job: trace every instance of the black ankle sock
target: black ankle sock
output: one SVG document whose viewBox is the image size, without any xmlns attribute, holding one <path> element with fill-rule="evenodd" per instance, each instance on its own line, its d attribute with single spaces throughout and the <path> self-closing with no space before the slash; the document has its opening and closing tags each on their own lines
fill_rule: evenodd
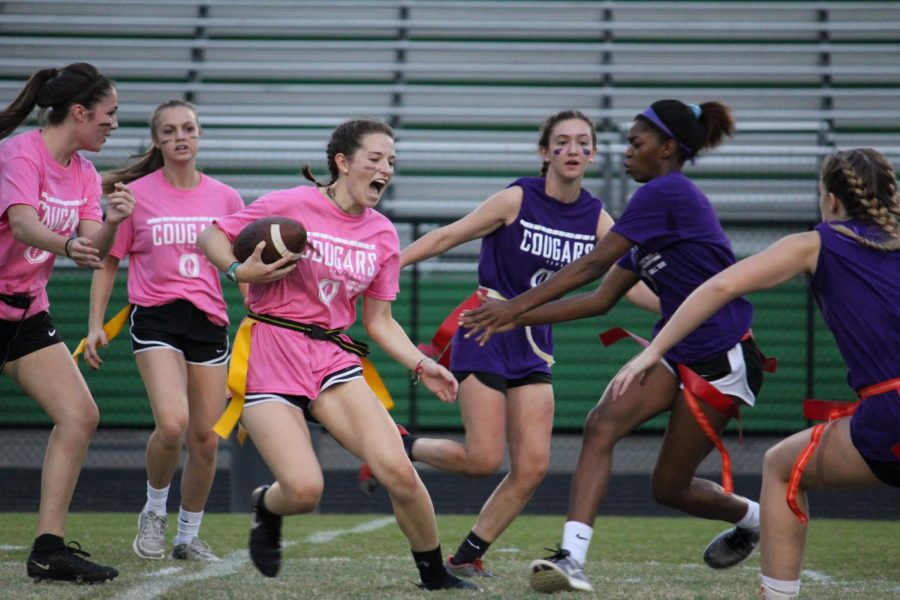
<svg viewBox="0 0 900 600">
<path fill-rule="evenodd" d="M 413 444 L 419 439 L 417 435 L 409 434 L 402 437 L 402 441 L 407 455 L 411 461 L 415 460 L 412 454 Z"/>
<path fill-rule="evenodd" d="M 261 518 L 269 520 L 276 519 L 278 518 L 278 515 L 269 510 L 265 505 L 264 499 L 266 495 L 270 488 L 266 488 L 261 495 L 258 502 L 257 507 L 258 512 Z"/>
<path fill-rule="evenodd" d="M 35 539 L 32 549 L 32 554 L 37 554 L 39 555 L 48 554 L 66 547 L 62 537 L 51 534 L 42 534 Z"/>
<path fill-rule="evenodd" d="M 471 563 L 478 559 L 485 554 L 490 546 L 490 543 L 477 536 L 474 532 L 470 531 L 467 536 L 460 545 L 457 551 L 453 556 L 453 564 L 460 564 Z"/>
<path fill-rule="evenodd" d="M 419 571 L 422 583 L 428 588 L 441 585 L 443 581 L 446 570 L 442 560 L 442 555 L 440 545 L 433 550 L 422 552 L 412 551 L 413 558 Z"/>
</svg>

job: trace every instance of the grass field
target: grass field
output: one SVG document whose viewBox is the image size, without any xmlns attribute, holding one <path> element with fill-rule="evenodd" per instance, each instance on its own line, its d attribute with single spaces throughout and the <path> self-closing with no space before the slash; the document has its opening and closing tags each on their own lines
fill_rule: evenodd
<svg viewBox="0 0 900 600">
<path fill-rule="evenodd" d="M 65 600 L 76 598 L 138 600 L 154 598 L 178 599 L 400 599 L 430 596 L 412 585 L 418 578 L 406 544 L 390 515 L 315 515 L 287 518 L 284 525 L 285 559 L 279 577 L 266 579 L 251 566 L 245 549 L 250 515 L 212 514 L 206 517 L 202 536 L 224 560 L 216 563 L 189 563 L 140 560 L 130 551 L 137 515 L 121 513 L 70 515 L 69 538 L 77 540 L 99 561 L 116 566 L 122 572 L 116 581 L 102 585 L 36 584 L 25 576 L 24 564 L 33 534 L 34 514 L 0 513 L 0 597 L 16 599 L 51 598 Z M 722 529 L 721 524 L 688 518 L 600 518 L 586 570 L 601 599 L 758 599 L 758 555 L 732 570 L 717 573 L 702 565 L 701 555 L 707 541 Z M 823 520 L 813 520 L 803 579 L 803 597 L 827 600 L 900 598 L 900 522 Z M 528 589 L 527 562 L 547 554 L 543 546 L 555 545 L 561 533 L 561 516 L 522 516 L 489 551 L 486 562 L 498 577 L 478 580 L 486 592 L 476 597 L 503 599 L 546 598 Z M 473 516 L 444 516 L 439 519 L 445 553 L 451 551 L 473 523 Z M 440 596 L 471 597 L 471 593 L 440 592 Z M 558 594 L 556 598 L 578 598 L 585 594 Z M 169 540 L 175 532 L 170 525 Z"/>
</svg>

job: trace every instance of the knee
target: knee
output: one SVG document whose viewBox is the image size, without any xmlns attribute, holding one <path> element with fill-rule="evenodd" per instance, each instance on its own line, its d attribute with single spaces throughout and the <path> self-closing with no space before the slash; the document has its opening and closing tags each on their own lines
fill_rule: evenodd
<svg viewBox="0 0 900 600">
<path fill-rule="evenodd" d="M 318 505 L 321 499 L 323 488 L 322 483 L 295 481 L 297 482 L 283 481 L 279 480 L 279 484 L 282 496 L 287 509 L 287 514 L 300 514 L 312 512 Z"/>
<path fill-rule="evenodd" d="M 793 462 L 794 457 L 789 455 L 784 445 L 780 443 L 766 450 L 763 459 L 763 479 L 771 481 L 780 481 L 787 482 L 789 478 Z"/>
<path fill-rule="evenodd" d="M 532 459 L 519 464 L 512 464 L 510 471 L 510 480 L 521 487 L 529 490 L 533 490 L 539 486 L 546 476 L 549 468 L 549 456 L 542 457 L 532 457 Z"/>
<path fill-rule="evenodd" d="M 480 478 L 492 475 L 498 471 L 502 467 L 503 457 L 501 453 L 484 453 L 478 456 L 468 456 L 466 460 L 466 473 L 469 477 Z"/>
<path fill-rule="evenodd" d="M 585 442 L 590 444 L 611 446 L 615 444 L 619 436 L 617 433 L 613 423 L 608 418 L 604 418 L 598 408 L 594 407 L 588 414 L 585 421 L 583 436 Z"/>
<path fill-rule="evenodd" d="M 180 448 L 185 439 L 188 423 L 187 415 L 178 414 L 176 415 L 164 415 L 157 418 L 155 430 L 155 435 L 160 442 L 167 446 Z"/>
<path fill-rule="evenodd" d="M 662 476 L 655 472 L 652 479 L 652 494 L 655 501 L 662 505 L 678 509 L 682 509 L 684 505 L 688 486 L 669 477 Z"/>
<path fill-rule="evenodd" d="M 67 413 L 53 424 L 59 428 L 70 431 L 82 439 L 88 441 L 91 439 L 99 424 L 99 410 L 96 404 L 89 395 L 84 400 L 77 405 L 77 409 Z"/>
<path fill-rule="evenodd" d="M 416 493 L 422 484 L 412 464 L 405 460 L 394 460 L 389 463 L 382 465 L 375 474 L 378 480 L 392 496 L 403 498 L 411 497 Z"/>
<path fill-rule="evenodd" d="M 195 433 L 189 436 L 187 441 L 189 454 L 207 460 L 213 460 L 216 456 L 218 445 L 218 437 L 216 433 L 210 430 L 208 431 Z"/>
</svg>

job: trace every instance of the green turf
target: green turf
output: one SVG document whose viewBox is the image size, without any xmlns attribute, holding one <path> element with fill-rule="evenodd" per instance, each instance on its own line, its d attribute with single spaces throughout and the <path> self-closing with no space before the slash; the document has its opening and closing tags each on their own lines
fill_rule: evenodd
<svg viewBox="0 0 900 600">
<path fill-rule="evenodd" d="M 412 586 L 417 577 L 405 540 L 389 515 L 309 515 L 285 519 L 285 560 L 279 578 L 262 578 L 249 563 L 245 547 L 249 515 L 210 514 L 204 521 L 203 536 L 225 560 L 218 563 L 175 563 L 171 561 L 141 561 L 130 551 L 137 515 L 121 513 L 103 514 L 71 514 L 67 536 L 80 542 L 96 559 L 117 566 L 122 573 L 115 582 L 94 586 L 63 584 L 35 584 L 25 576 L 24 565 L 34 526 L 34 514 L 0 514 L 0 594 L 3 598 L 106 599 L 242 599 L 246 598 L 391 599 L 432 597 Z M 758 599 L 758 555 L 732 570 L 717 573 L 706 568 L 699 557 L 706 543 L 723 528 L 720 523 L 688 518 L 599 518 L 586 571 L 601 598 L 641 599 Z M 900 522 L 818 520 L 812 520 L 803 583 L 803 597 L 830 600 L 853 598 L 879 599 L 900 598 Z M 559 516 L 522 516 L 491 549 L 485 560 L 498 577 L 480 581 L 486 592 L 476 597 L 497 599 L 544 598 L 528 589 L 527 563 L 546 554 L 544 547 L 558 542 L 563 519 Z M 446 551 L 452 551 L 474 522 L 473 516 L 445 516 L 438 519 Z M 472 594 L 442 593 L 440 597 L 468 597 Z M 582 594 L 559 594 L 555 598 L 583 598 Z"/>
</svg>

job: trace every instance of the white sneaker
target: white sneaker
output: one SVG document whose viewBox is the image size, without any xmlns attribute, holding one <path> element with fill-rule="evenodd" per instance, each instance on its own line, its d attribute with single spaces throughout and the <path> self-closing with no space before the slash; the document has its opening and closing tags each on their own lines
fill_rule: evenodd
<svg viewBox="0 0 900 600">
<path fill-rule="evenodd" d="M 138 533 L 133 543 L 133 550 L 141 559 L 160 560 L 165 557 L 165 539 L 164 532 L 167 525 L 167 515 L 158 515 L 152 512 L 140 512 L 138 526 Z"/>
<path fill-rule="evenodd" d="M 531 588 L 535 591 L 543 593 L 553 593 L 559 591 L 576 591 L 593 592 L 594 588 L 585 576 L 582 566 L 570 557 L 569 551 L 562 549 L 557 549 L 554 554 L 546 558 L 532 561 L 529 566 L 530 577 L 529 581 Z"/>
<path fill-rule="evenodd" d="M 217 561 L 222 560 L 212 552 L 208 544 L 195 537 L 188 543 L 176 544 L 173 549 L 170 556 L 171 559 L 182 560 L 213 561 Z"/>
</svg>

